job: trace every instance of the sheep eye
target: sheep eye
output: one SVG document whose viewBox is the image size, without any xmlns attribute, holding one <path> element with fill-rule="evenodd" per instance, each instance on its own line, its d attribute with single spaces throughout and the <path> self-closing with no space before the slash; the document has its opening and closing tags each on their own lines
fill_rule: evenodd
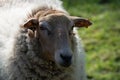
<svg viewBox="0 0 120 80">
<path fill-rule="evenodd" d="M 40 29 L 40 30 L 44 30 L 51 31 L 50 29 L 50 25 L 45 21 L 43 21 L 39 23 Z"/>
<path fill-rule="evenodd" d="M 74 24 L 71 28 L 72 31 L 74 27 Z"/>
<path fill-rule="evenodd" d="M 73 33 L 73 31 L 74 25 L 70 27 L 69 35 L 72 35 Z"/>
<path fill-rule="evenodd" d="M 48 23 L 44 21 L 43 21 L 39 23 L 40 29 L 41 30 L 44 32 L 46 32 L 48 35 L 51 34 L 51 31 L 49 27 L 50 27 Z"/>
<path fill-rule="evenodd" d="M 40 26 L 40 30 L 48 30 L 46 27 L 42 26 Z"/>
</svg>

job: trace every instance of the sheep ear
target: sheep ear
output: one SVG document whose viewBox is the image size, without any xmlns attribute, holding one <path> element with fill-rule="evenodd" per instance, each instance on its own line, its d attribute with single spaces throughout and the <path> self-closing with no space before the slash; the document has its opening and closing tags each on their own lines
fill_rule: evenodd
<svg viewBox="0 0 120 80">
<path fill-rule="evenodd" d="M 90 27 L 88 26 L 92 25 L 92 21 L 91 23 L 90 20 L 86 19 L 80 17 L 70 16 L 70 19 L 73 20 L 75 28 L 76 27 L 80 27 L 78 28 L 83 27 Z"/>
<path fill-rule="evenodd" d="M 29 20 L 25 23 L 24 23 L 23 27 L 29 29 L 33 30 L 34 31 L 39 25 L 39 21 L 36 19 L 31 19 Z"/>
<path fill-rule="evenodd" d="M 39 21 L 36 19 L 31 19 L 29 20 L 25 23 L 24 23 L 23 27 L 27 29 L 28 30 L 27 35 L 31 38 L 37 37 L 36 36 L 36 29 L 39 25 Z"/>
</svg>

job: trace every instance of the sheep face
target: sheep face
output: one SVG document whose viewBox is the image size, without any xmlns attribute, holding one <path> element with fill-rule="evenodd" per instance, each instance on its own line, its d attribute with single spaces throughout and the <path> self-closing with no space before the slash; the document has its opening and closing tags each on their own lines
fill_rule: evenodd
<svg viewBox="0 0 120 80">
<path fill-rule="evenodd" d="M 90 21 L 76 17 L 72 17 L 64 15 L 64 14 L 59 13 L 57 14 L 50 14 L 48 15 L 43 17 L 39 17 L 28 20 L 29 21 L 24 24 L 24 27 L 28 29 L 28 33 L 29 37 L 34 38 L 40 39 L 39 40 L 40 44 L 42 48 L 42 53 L 40 53 L 44 59 L 51 60 L 62 66 L 67 67 L 71 65 L 72 58 L 73 54 L 72 48 L 73 44 L 72 40 L 74 35 L 73 35 L 72 31 L 73 33 L 73 27 L 76 26 L 80 27 L 87 26 L 91 25 Z"/>
</svg>

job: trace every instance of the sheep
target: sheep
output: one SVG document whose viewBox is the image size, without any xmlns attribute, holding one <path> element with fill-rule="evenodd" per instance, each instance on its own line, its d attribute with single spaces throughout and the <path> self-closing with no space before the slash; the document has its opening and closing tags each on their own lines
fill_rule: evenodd
<svg viewBox="0 0 120 80">
<path fill-rule="evenodd" d="M 70 16 L 68 12 L 62 7 L 62 2 L 58 0 L 4 0 L 0 1 L 0 80 L 86 80 L 85 65 L 85 57 L 84 50 L 82 47 L 81 41 L 79 37 L 75 28 L 87 27 L 91 25 L 91 22 L 88 20 L 83 18 L 72 16 Z"/>
</svg>

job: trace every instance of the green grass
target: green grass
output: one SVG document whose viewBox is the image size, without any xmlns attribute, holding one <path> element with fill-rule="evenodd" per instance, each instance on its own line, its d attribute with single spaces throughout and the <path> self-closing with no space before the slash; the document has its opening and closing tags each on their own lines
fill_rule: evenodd
<svg viewBox="0 0 120 80">
<path fill-rule="evenodd" d="M 79 32 L 80 36 L 82 39 L 86 53 L 87 59 L 86 69 L 87 73 L 92 79 L 89 80 L 120 80 L 120 0 L 110 0 L 110 2 L 106 4 L 99 4 L 99 0 L 70 0 L 72 1 L 68 3 L 69 0 L 62 0 L 64 1 L 64 5 L 65 7 L 71 15 L 75 15 L 85 17 L 90 19 L 93 23 L 93 24 L 91 27 L 87 28 L 83 28 L 79 29 Z"/>
</svg>

